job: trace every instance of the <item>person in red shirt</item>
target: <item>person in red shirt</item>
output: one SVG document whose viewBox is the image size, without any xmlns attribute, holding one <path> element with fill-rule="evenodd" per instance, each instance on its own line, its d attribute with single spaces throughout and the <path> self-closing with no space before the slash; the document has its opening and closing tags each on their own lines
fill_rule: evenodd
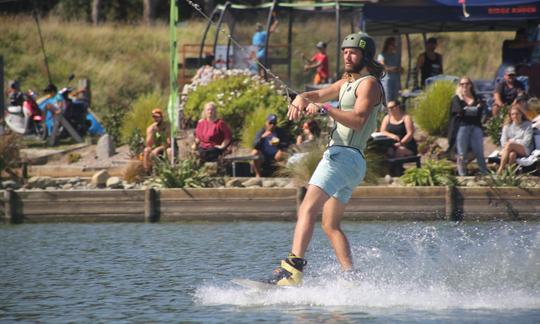
<svg viewBox="0 0 540 324">
<path fill-rule="evenodd" d="M 216 105 L 212 102 L 207 102 L 204 107 L 203 118 L 199 120 L 195 130 L 195 142 L 197 146 L 197 151 L 201 161 L 206 162 L 216 161 L 220 157 L 231 142 L 232 138 L 232 134 L 230 128 L 222 119 L 218 119 Z"/>
<path fill-rule="evenodd" d="M 304 70 L 307 71 L 311 69 L 317 69 L 314 77 L 313 84 L 329 83 L 329 74 L 328 57 L 326 53 L 326 49 L 327 45 L 325 42 L 319 41 L 316 45 L 318 52 L 314 54 L 312 58 L 308 60 L 304 57 L 307 63 L 304 66 Z"/>
</svg>

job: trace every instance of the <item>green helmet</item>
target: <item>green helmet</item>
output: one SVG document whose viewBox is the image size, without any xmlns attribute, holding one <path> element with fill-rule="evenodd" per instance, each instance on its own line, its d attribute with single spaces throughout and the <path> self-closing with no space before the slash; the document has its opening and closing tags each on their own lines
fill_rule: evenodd
<svg viewBox="0 0 540 324">
<path fill-rule="evenodd" d="M 341 49 L 348 48 L 359 48 L 363 53 L 364 58 L 366 61 L 373 60 L 374 58 L 376 48 L 374 40 L 366 33 L 362 32 L 357 32 L 359 33 L 354 33 L 347 36 L 344 39 L 341 46 Z"/>
</svg>

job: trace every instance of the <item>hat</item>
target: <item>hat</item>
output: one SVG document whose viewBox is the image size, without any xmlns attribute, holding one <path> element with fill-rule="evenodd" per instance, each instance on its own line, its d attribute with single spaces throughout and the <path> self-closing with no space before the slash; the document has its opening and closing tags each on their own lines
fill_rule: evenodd
<svg viewBox="0 0 540 324">
<path fill-rule="evenodd" d="M 152 110 L 152 115 L 158 115 L 163 116 L 162 110 L 160 108 L 156 108 Z"/>
<path fill-rule="evenodd" d="M 20 85 L 18 81 L 16 80 L 11 80 L 9 83 L 9 87 L 13 89 L 19 89 L 20 87 Z"/>
<path fill-rule="evenodd" d="M 43 89 L 43 92 L 48 93 L 53 93 L 51 92 L 56 93 L 58 91 L 56 86 L 53 84 L 51 83 L 47 85 L 47 87 Z"/>
<path fill-rule="evenodd" d="M 267 116 L 266 121 L 270 123 L 276 123 L 277 121 L 277 116 L 275 114 L 271 114 Z"/>
<path fill-rule="evenodd" d="M 516 71 L 514 67 L 512 66 L 510 66 L 505 69 L 505 75 L 515 75 L 516 73 Z"/>
<path fill-rule="evenodd" d="M 316 48 L 326 48 L 327 46 L 328 45 L 324 42 L 322 41 L 320 41 L 316 44 Z"/>
</svg>

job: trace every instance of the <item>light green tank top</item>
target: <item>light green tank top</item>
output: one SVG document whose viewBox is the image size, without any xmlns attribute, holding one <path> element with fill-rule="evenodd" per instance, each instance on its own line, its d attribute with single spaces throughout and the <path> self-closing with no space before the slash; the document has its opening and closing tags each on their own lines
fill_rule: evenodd
<svg viewBox="0 0 540 324">
<path fill-rule="evenodd" d="M 330 135 L 330 139 L 329 146 L 343 146 L 355 148 L 363 154 L 366 144 L 372 133 L 376 130 L 377 124 L 377 114 L 381 110 L 383 103 L 382 96 L 380 102 L 375 106 L 364 125 L 360 130 L 356 131 L 348 127 L 343 125 L 336 121 L 335 126 Z M 352 82 L 348 82 L 343 84 L 340 89 L 339 100 L 339 108 L 344 111 L 352 111 L 356 100 L 356 89 L 362 81 L 374 76 L 366 76 Z"/>
</svg>

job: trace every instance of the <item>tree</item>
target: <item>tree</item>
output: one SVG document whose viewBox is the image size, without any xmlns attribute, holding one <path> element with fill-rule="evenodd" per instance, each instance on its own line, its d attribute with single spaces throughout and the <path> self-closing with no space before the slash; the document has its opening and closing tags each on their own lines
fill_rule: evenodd
<svg viewBox="0 0 540 324">
<path fill-rule="evenodd" d="M 92 18 L 91 16 L 93 25 L 97 25 L 99 22 L 101 14 L 101 5 L 102 1 L 100 0 L 93 0 L 92 3 L 92 14 L 91 12 Z"/>
<path fill-rule="evenodd" d="M 156 14 L 156 8 L 157 0 L 143 0 L 143 22 L 146 24 L 150 24 L 154 22 Z"/>
</svg>

